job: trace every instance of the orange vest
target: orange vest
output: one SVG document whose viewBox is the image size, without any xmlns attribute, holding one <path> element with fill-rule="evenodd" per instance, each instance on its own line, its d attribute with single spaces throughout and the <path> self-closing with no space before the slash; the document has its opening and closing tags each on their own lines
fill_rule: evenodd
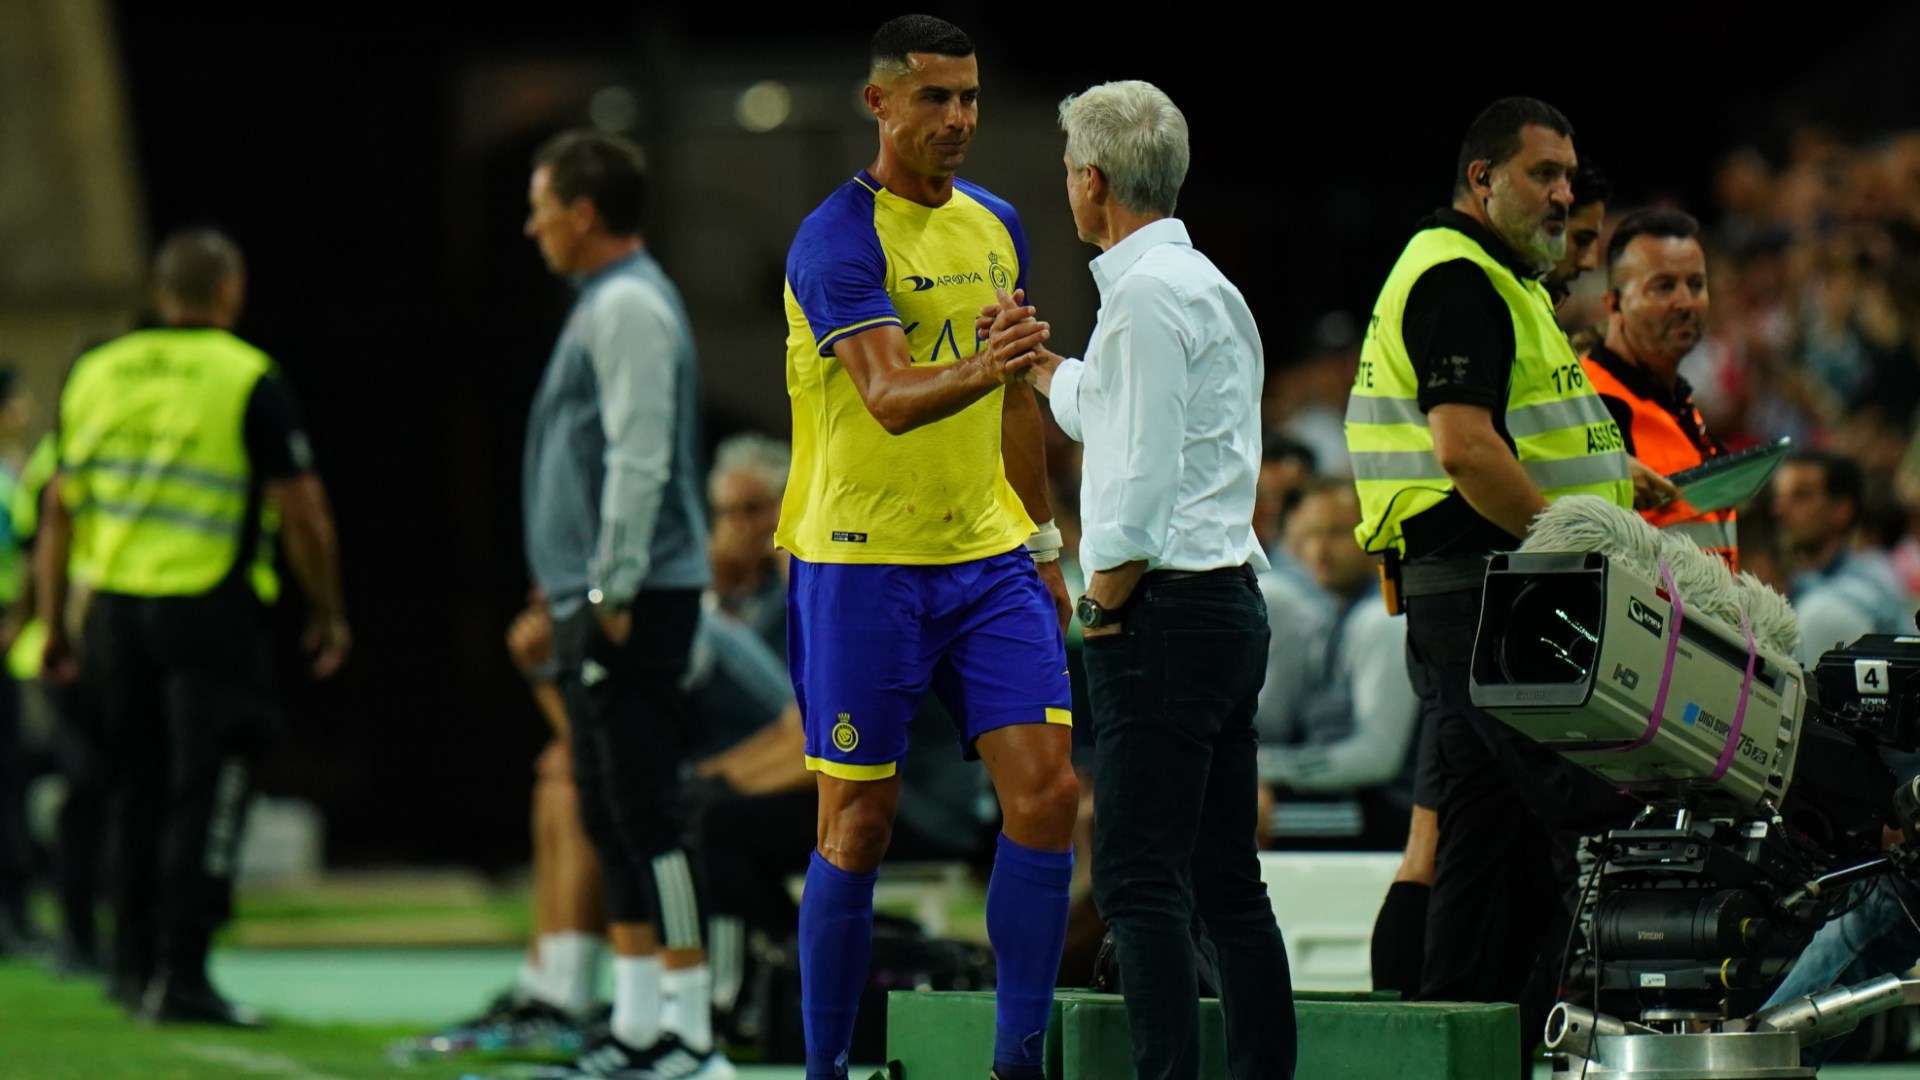
<svg viewBox="0 0 1920 1080">
<path fill-rule="evenodd" d="M 1627 402 L 1632 408 L 1631 429 L 1627 436 L 1635 457 L 1644 465 L 1663 476 L 1700 465 L 1717 451 L 1695 444 L 1668 408 L 1631 390 L 1603 365 L 1587 355 L 1581 359 L 1590 385 L 1598 394 Z M 1683 500 L 1640 512 L 1645 520 L 1657 527 L 1685 535 L 1703 549 L 1720 556 L 1737 572 L 1738 564 L 1735 512 L 1731 508 L 1702 514 Z M 1704 435 L 1705 425 L 1697 409 L 1689 402 L 1695 429 Z"/>
</svg>

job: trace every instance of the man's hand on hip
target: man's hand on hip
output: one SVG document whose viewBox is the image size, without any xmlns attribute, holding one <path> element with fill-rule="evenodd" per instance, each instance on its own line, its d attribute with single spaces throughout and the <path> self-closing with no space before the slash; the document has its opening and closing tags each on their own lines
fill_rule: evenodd
<svg viewBox="0 0 1920 1080">
<path fill-rule="evenodd" d="M 596 621 L 607 640 L 616 645 L 624 646 L 631 637 L 632 627 L 632 615 L 630 609 L 620 608 L 605 610 L 596 608 L 595 613 Z"/>
</svg>

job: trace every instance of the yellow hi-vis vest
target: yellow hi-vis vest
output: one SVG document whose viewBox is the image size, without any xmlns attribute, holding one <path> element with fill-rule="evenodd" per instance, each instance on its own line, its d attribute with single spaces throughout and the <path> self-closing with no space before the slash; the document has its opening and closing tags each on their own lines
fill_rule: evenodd
<svg viewBox="0 0 1920 1080">
<path fill-rule="evenodd" d="M 138 596 L 192 596 L 210 591 L 235 571 L 240 558 L 254 556 L 246 574 L 257 595 L 267 604 L 277 599 L 279 584 L 273 569 L 271 535 L 277 527 L 277 513 L 265 505 L 256 507 L 258 529 L 246 528 L 253 478 L 243 431 L 247 406 L 257 382 L 273 368 L 267 355 L 218 329 L 176 328 L 135 332 L 96 348 L 77 360 L 60 401 L 59 458 L 63 500 L 73 515 L 73 555 L 99 591 Z M 259 538 L 254 552 L 242 553 L 241 544 L 250 532 Z"/>
<path fill-rule="evenodd" d="M 1619 427 L 1588 384 L 1580 361 L 1557 325 L 1548 293 L 1537 281 L 1520 278 L 1465 234 L 1450 228 L 1430 228 L 1416 234 L 1392 270 L 1373 311 L 1346 414 L 1345 432 L 1362 513 L 1355 537 L 1368 552 L 1405 551 L 1402 523 L 1444 501 L 1455 487 L 1433 452 L 1433 438 L 1417 401 L 1418 381 L 1402 336 L 1403 312 L 1412 287 L 1425 270 L 1463 258 L 1480 265 L 1511 313 L 1516 347 L 1503 420 L 1519 461 L 1547 500 L 1578 494 L 1597 495 L 1630 509 L 1633 494 Z"/>
</svg>

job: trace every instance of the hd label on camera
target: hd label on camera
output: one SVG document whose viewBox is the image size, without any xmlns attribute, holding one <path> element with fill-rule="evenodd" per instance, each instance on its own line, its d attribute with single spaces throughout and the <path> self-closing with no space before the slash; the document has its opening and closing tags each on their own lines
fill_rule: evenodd
<svg viewBox="0 0 1920 1080">
<path fill-rule="evenodd" d="M 1886 696 L 1888 692 L 1889 662 L 1884 659 L 1856 659 L 1854 663 L 1856 686 L 1856 690 L 1860 695 L 1875 696 Z"/>
</svg>

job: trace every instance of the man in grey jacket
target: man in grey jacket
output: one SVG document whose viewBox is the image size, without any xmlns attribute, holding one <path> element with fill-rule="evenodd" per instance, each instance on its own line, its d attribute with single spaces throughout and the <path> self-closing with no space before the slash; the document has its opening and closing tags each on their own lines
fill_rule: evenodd
<svg viewBox="0 0 1920 1080">
<path fill-rule="evenodd" d="M 603 865 L 615 958 L 615 1003 L 609 1034 L 582 1053 L 576 1075 L 714 1080 L 735 1075 L 713 1044 L 700 908 L 675 809 L 689 716 L 680 685 L 698 623 L 701 590 L 710 582 L 699 484 L 697 368 L 688 319 L 678 291 L 645 248 L 639 232 L 646 183 L 639 150 L 623 140 L 591 132 L 569 132 L 552 140 L 535 155 L 526 228 L 550 269 L 580 289 L 531 409 L 523 476 L 526 544 L 533 577 L 550 601 L 561 684 L 575 728 L 572 747 L 581 818 Z"/>
</svg>

